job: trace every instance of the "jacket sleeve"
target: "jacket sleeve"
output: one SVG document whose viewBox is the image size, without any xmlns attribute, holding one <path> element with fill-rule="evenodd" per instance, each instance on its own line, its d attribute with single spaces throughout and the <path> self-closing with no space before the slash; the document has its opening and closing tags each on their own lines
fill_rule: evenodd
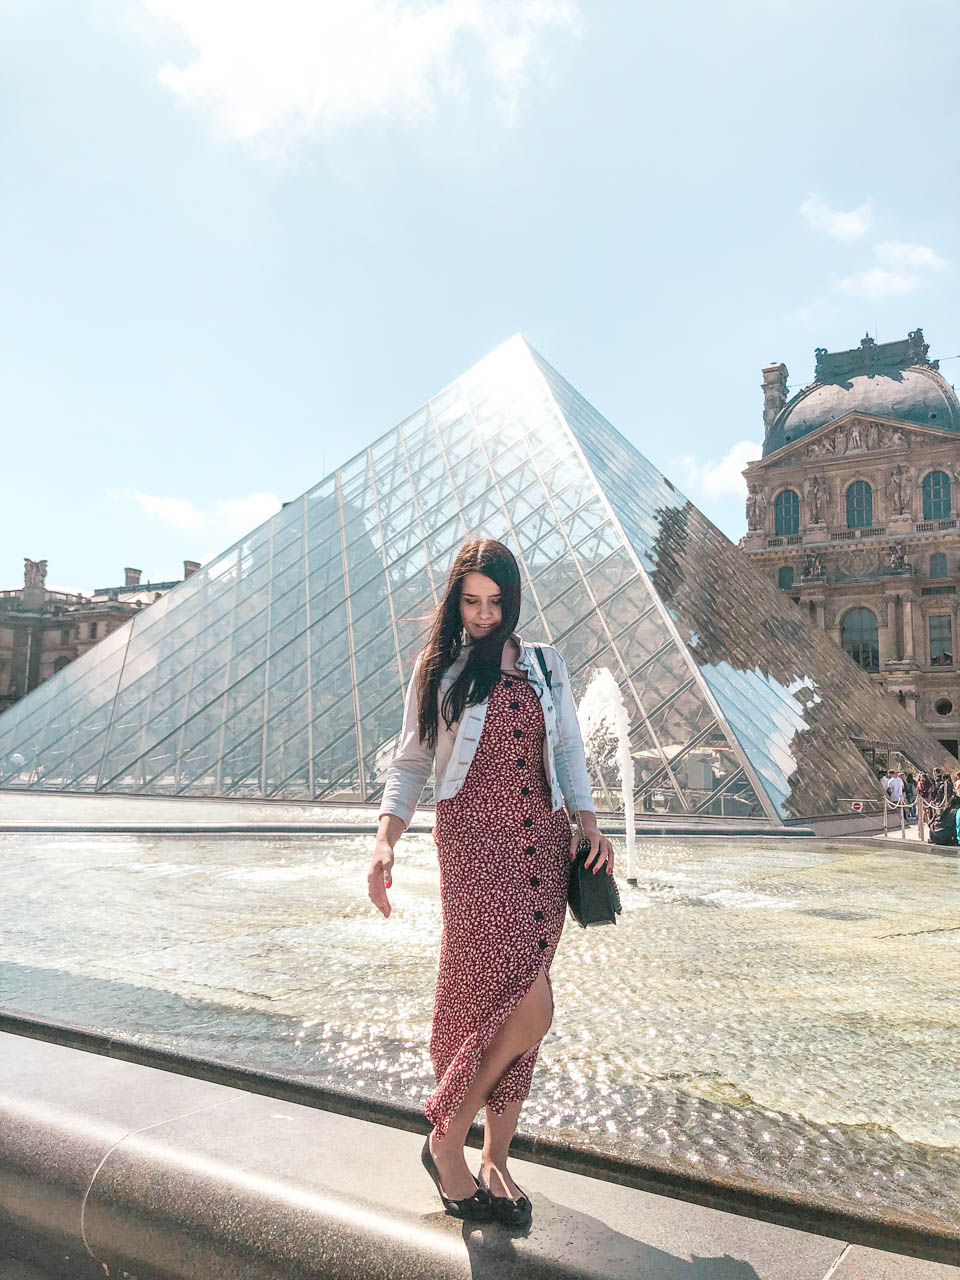
<svg viewBox="0 0 960 1280">
<path fill-rule="evenodd" d="M 575 809 L 595 812 L 595 807 L 586 764 L 585 753 L 569 677 L 565 663 L 555 649 L 550 649 L 555 674 L 555 684 L 559 684 L 555 697 L 555 704 L 561 748 L 555 754 L 558 779 L 568 810 L 572 815 Z"/>
<path fill-rule="evenodd" d="M 406 692 L 402 726 L 396 752 L 388 768 L 378 818 L 384 814 L 396 815 L 403 820 L 405 828 L 409 825 L 434 762 L 434 751 L 421 742 L 419 738 L 417 684 L 421 661 L 418 655 Z"/>
</svg>

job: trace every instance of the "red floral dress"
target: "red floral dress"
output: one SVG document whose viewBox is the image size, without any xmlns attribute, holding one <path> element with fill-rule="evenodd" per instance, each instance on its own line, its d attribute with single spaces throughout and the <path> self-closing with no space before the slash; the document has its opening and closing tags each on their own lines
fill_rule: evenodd
<svg viewBox="0 0 960 1280">
<path fill-rule="evenodd" d="M 434 834 L 440 867 L 443 928 L 430 1049 L 438 1085 L 424 1107 L 441 1138 L 464 1099 L 492 1037 L 530 989 L 542 968 L 548 973 L 564 925 L 571 829 L 565 810 L 552 811 L 550 789 L 543 765 L 545 724 L 537 693 L 523 678 L 504 672 L 491 692 L 480 739 L 462 787 L 453 798 L 437 801 Z M 487 1103 L 500 1114 L 508 1102 L 528 1097 L 539 1043 L 510 1066 L 491 1092 Z"/>
</svg>

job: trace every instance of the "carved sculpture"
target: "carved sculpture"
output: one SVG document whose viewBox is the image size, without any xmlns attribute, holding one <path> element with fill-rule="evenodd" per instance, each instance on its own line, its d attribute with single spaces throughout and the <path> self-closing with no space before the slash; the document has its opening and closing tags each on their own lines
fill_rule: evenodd
<svg viewBox="0 0 960 1280">
<path fill-rule="evenodd" d="M 815 474 L 807 481 L 806 496 L 811 523 L 816 524 L 824 523 L 823 516 L 829 500 L 829 486 L 823 475 Z"/>
<path fill-rule="evenodd" d="M 899 515 L 904 514 L 910 504 L 910 493 L 912 481 L 912 477 L 909 470 L 898 465 L 888 479 L 886 490 L 888 496 L 891 500 L 895 513 Z"/>
<path fill-rule="evenodd" d="M 757 530 L 762 528 L 767 508 L 767 500 L 765 494 L 755 485 L 750 485 L 746 502 L 746 511 L 748 522 L 748 529 Z"/>
<path fill-rule="evenodd" d="M 801 579 L 822 578 L 824 575 L 824 567 L 820 554 L 816 554 L 811 557 L 809 555 L 804 562 L 801 572 Z"/>
<path fill-rule="evenodd" d="M 888 563 L 890 568 L 896 571 L 901 571 L 907 568 L 905 543 L 897 543 L 891 550 Z"/>
<path fill-rule="evenodd" d="M 33 561 L 25 557 L 24 562 L 24 587 L 44 588 L 47 571 L 47 560 Z"/>
</svg>

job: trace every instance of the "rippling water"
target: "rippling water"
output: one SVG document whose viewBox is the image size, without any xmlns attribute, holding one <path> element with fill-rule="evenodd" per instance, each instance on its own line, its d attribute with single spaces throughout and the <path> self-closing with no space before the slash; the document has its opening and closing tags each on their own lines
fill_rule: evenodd
<svg viewBox="0 0 960 1280">
<path fill-rule="evenodd" d="M 956 859 L 894 848 L 715 838 L 638 842 L 639 887 L 622 886 L 624 913 L 618 928 L 583 931 L 568 923 L 553 970 L 557 1018 L 544 1046 L 522 1127 L 640 1157 L 651 1155 L 775 1186 L 955 1222 L 960 1208 L 960 965 L 960 876 Z M 435 856 L 430 836 L 405 836 L 398 846 L 391 919 L 380 919 L 364 897 L 369 836 L 218 837 L 83 835 L 0 835 L 4 896 L 0 962 L 0 1005 L 142 1038 L 161 1045 L 297 1072 L 323 1083 L 420 1105 L 434 1083 L 426 1050 L 440 925 Z"/>
</svg>

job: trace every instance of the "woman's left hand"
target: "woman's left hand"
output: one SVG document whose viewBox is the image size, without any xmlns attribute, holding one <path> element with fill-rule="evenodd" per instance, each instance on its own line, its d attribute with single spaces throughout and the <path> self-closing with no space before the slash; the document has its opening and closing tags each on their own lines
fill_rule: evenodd
<svg viewBox="0 0 960 1280">
<path fill-rule="evenodd" d="M 596 873 L 605 868 L 608 874 L 613 874 L 614 860 L 614 851 L 609 840 L 599 830 L 595 821 L 591 823 L 584 820 L 585 816 L 581 811 L 581 820 L 584 836 L 590 840 L 591 847 L 585 863 L 586 867 Z M 581 834 L 574 828 L 571 839 L 570 854 L 571 861 L 575 858 Z"/>
</svg>

